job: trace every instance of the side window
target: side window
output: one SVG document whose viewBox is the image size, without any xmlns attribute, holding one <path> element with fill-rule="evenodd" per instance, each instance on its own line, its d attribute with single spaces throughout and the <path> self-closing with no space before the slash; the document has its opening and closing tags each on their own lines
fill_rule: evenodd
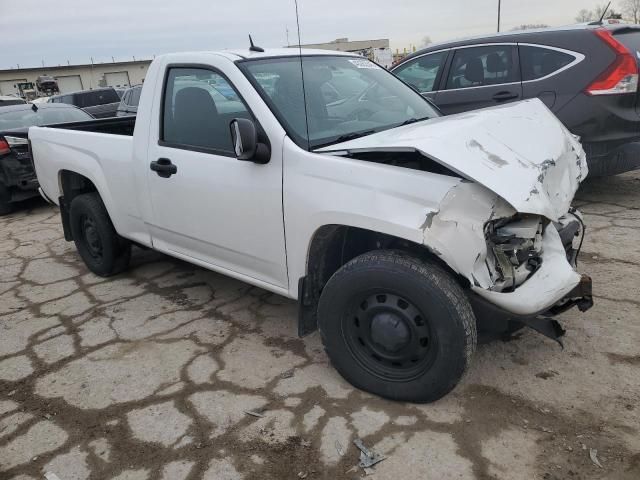
<svg viewBox="0 0 640 480">
<path fill-rule="evenodd" d="M 137 107 L 139 103 L 141 91 L 141 86 L 130 91 L 130 98 L 128 103 L 130 106 Z"/>
<path fill-rule="evenodd" d="M 519 81 L 519 76 L 514 67 L 513 56 L 513 47 L 509 45 L 495 45 L 479 47 L 461 48 L 456 51 L 448 76 L 446 85 L 447 89 L 465 88 L 479 86 L 487 86 Z"/>
<path fill-rule="evenodd" d="M 448 51 L 443 51 L 419 57 L 412 61 L 410 61 L 396 69 L 393 73 L 407 83 L 413 86 L 421 93 L 429 92 L 433 91 L 438 74 L 442 68 L 447 57 Z"/>
<path fill-rule="evenodd" d="M 173 145 L 191 146 L 232 153 L 233 149 L 229 124 L 235 118 L 251 118 L 249 111 L 234 89 L 223 76 L 211 70 L 192 68 L 171 68 L 167 75 L 164 99 L 161 140 Z"/>
<path fill-rule="evenodd" d="M 574 61 L 575 57 L 569 54 L 541 47 L 529 46 L 519 46 L 520 59 L 523 81 L 539 79 L 551 74 L 564 67 Z"/>
</svg>

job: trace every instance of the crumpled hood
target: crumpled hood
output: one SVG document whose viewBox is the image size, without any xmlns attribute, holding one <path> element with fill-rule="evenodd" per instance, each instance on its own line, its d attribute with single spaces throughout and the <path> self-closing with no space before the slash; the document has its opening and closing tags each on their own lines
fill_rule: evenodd
<svg viewBox="0 0 640 480">
<path fill-rule="evenodd" d="M 579 185 L 588 173 L 585 154 L 577 140 L 539 99 L 533 99 L 520 102 L 433 119 L 388 130 L 321 149 L 317 152 L 348 151 L 397 151 L 416 150 L 464 177 L 483 185 L 502 197 L 521 213 L 539 214 L 555 221 L 567 212 Z"/>
</svg>

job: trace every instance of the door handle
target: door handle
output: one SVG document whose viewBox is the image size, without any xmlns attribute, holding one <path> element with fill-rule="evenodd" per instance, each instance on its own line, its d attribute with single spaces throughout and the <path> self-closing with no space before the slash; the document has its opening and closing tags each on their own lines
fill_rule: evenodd
<svg viewBox="0 0 640 480">
<path fill-rule="evenodd" d="M 160 158 L 156 161 L 152 161 L 150 164 L 150 169 L 156 172 L 160 177 L 164 178 L 168 178 L 172 175 L 177 173 L 177 166 L 173 164 L 170 159 L 166 158 Z"/>
<path fill-rule="evenodd" d="M 502 91 L 497 93 L 492 97 L 495 101 L 500 102 L 515 99 L 519 97 L 517 93 L 509 91 Z"/>
</svg>

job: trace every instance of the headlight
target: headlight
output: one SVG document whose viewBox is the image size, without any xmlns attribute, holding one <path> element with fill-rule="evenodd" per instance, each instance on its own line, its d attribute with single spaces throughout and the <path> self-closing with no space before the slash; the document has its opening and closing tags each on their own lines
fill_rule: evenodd
<svg viewBox="0 0 640 480">
<path fill-rule="evenodd" d="M 487 223 L 485 233 L 488 247 L 487 266 L 494 283 L 492 290 L 497 291 L 509 291 L 520 285 L 534 273 L 535 273 L 542 263 L 542 235 L 547 222 L 541 216 L 527 215 L 522 215 L 507 219 L 503 219 Z"/>
</svg>

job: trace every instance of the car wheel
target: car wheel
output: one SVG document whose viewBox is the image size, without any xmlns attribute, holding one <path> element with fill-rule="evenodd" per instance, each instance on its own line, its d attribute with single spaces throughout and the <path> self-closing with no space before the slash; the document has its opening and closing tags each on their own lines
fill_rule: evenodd
<svg viewBox="0 0 640 480">
<path fill-rule="evenodd" d="M 2 183 L 0 183 L 0 215 L 4 215 L 9 214 L 12 210 L 12 205 L 10 201 L 11 199 L 11 195 L 8 188 Z"/>
<path fill-rule="evenodd" d="M 476 321 L 464 291 L 446 271 L 437 265 L 397 251 L 374 251 L 355 258 L 338 270 L 330 279 L 322 292 L 318 309 L 319 326 L 323 343 L 331 362 L 343 377 L 356 387 L 389 399 L 424 403 L 435 401 L 450 392 L 457 384 L 468 367 L 477 342 Z"/>
<path fill-rule="evenodd" d="M 106 209 L 101 199 L 97 193 L 89 193 L 75 197 L 71 203 L 70 212 L 70 220 L 71 230 L 77 250 L 90 271 L 100 276 L 107 277 L 120 273 L 128 267 L 131 254 L 131 243 L 117 234 Z"/>
</svg>

